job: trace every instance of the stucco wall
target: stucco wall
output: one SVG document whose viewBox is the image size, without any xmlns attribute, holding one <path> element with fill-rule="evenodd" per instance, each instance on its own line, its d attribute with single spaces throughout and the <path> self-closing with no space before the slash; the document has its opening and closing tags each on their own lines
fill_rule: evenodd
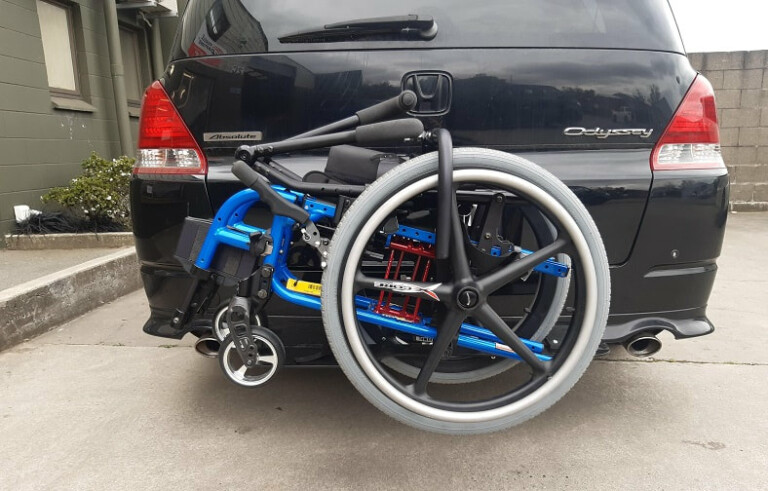
<svg viewBox="0 0 768 491">
<path fill-rule="evenodd" d="M 48 85 L 40 28 L 35 0 L 0 0 L 0 237 L 13 226 L 13 206 L 19 204 L 40 205 L 39 197 L 50 187 L 65 184 L 80 172 L 79 164 L 93 151 L 109 158 L 118 156 L 120 151 L 102 0 L 76 0 L 73 4 L 73 26 L 82 95 L 79 99 L 87 104 L 82 110 L 56 109 Z M 145 48 L 145 27 L 136 21 L 135 15 L 120 14 L 122 23 L 139 27 L 140 47 Z M 138 124 L 138 110 L 134 110 L 131 122 L 135 138 Z M 148 56 L 140 56 L 141 63 L 149 63 Z"/>
</svg>

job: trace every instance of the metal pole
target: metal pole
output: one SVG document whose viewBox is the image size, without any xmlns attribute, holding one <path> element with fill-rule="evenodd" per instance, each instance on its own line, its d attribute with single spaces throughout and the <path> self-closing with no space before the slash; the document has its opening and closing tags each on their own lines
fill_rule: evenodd
<svg viewBox="0 0 768 491">
<path fill-rule="evenodd" d="M 160 18 L 158 16 L 152 20 L 152 30 L 151 43 L 152 55 L 154 78 L 157 79 L 161 78 L 164 72 L 164 67 L 162 49 L 160 27 Z"/>
<path fill-rule="evenodd" d="M 109 52 L 118 130 L 122 155 L 134 156 L 134 143 L 131 133 L 126 91 L 124 77 L 124 67 L 122 58 L 116 5 L 115 0 L 103 0 L 107 38 Z"/>
</svg>

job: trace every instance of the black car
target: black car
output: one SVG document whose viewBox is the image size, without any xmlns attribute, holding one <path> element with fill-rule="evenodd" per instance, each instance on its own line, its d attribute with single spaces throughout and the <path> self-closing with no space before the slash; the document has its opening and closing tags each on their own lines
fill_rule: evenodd
<svg viewBox="0 0 768 491">
<path fill-rule="evenodd" d="M 210 220 L 225 200 L 244 186 L 230 171 L 238 146 L 278 141 L 349 116 L 359 110 L 410 89 L 419 98 L 409 114 L 421 120 L 426 129 L 450 128 L 455 146 L 490 148 L 519 155 L 545 168 L 566 183 L 588 209 L 601 234 L 610 267 L 611 303 L 604 343 L 625 343 L 631 354 L 650 355 L 661 347 L 655 335 L 665 330 L 682 339 L 714 331 L 705 311 L 716 273 L 728 209 L 728 176 L 721 156 L 713 88 L 689 63 L 667 0 L 532 0 L 469 2 L 361 1 L 272 2 L 265 0 L 191 0 L 182 16 L 165 76 L 149 88 L 144 96 L 136 166 L 131 186 L 132 217 L 141 272 L 152 315 L 143 329 L 150 334 L 174 337 L 178 333 L 164 329 L 193 281 L 174 255 L 186 216 Z M 273 298 L 256 321 L 278 334 L 286 349 L 286 364 L 333 364 L 319 313 Z M 277 159 L 282 168 L 306 178 L 324 169 L 327 151 L 295 152 Z M 206 324 L 221 331 L 231 290 L 223 289 L 209 307 L 195 333 L 203 336 Z M 295 266 L 317 281 L 322 267 L 306 250 L 298 248 L 290 254 Z M 423 153 L 425 144 L 411 141 L 376 149 L 384 154 L 402 158 Z M 256 209 L 249 219 L 263 224 L 265 212 Z"/>
</svg>

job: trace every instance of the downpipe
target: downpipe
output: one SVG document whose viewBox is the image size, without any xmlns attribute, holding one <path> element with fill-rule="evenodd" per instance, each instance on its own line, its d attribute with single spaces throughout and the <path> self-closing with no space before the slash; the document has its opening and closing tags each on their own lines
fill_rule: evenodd
<svg viewBox="0 0 768 491">
<path fill-rule="evenodd" d="M 656 353 L 661 349 L 662 345 L 661 341 L 654 335 L 649 333 L 640 333 L 630 338 L 623 343 L 623 345 L 627 352 L 632 356 L 641 358 L 650 356 Z"/>
<path fill-rule="evenodd" d="M 218 356 L 219 349 L 221 343 L 217 338 L 208 336 L 209 337 L 202 337 L 198 339 L 194 346 L 195 351 L 201 355 L 208 358 L 214 358 Z"/>
</svg>

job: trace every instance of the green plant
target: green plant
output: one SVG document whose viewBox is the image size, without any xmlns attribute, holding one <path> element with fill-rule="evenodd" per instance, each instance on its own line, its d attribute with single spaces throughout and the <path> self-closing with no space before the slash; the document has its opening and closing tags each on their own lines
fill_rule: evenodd
<svg viewBox="0 0 768 491">
<path fill-rule="evenodd" d="M 124 156 L 117 159 L 107 160 L 92 152 L 91 156 L 86 160 L 82 162 L 83 174 L 71 180 L 68 186 L 53 188 L 41 198 L 44 203 L 55 202 L 66 208 L 71 213 L 81 216 L 94 225 L 114 222 L 128 226 L 129 208 L 128 197 L 131 172 L 134 160 Z"/>
</svg>

